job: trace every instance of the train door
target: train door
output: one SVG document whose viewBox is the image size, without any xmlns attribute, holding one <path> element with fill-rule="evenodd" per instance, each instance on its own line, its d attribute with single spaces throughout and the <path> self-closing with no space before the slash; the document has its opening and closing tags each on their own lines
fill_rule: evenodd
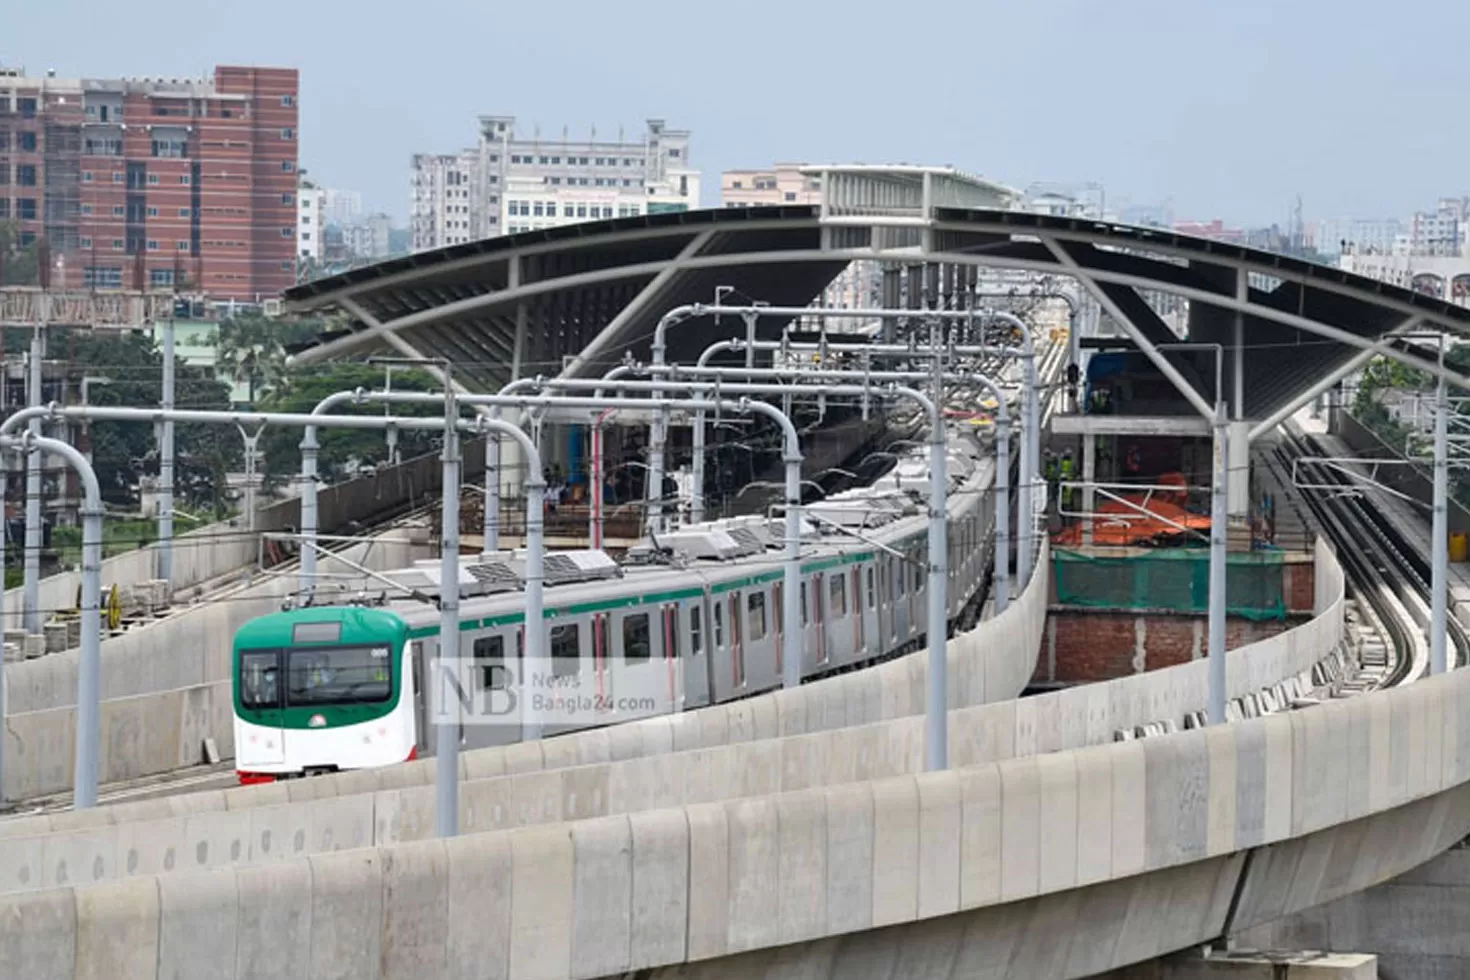
<svg viewBox="0 0 1470 980">
<path fill-rule="evenodd" d="M 409 645 L 408 664 L 408 672 L 411 678 L 414 694 L 414 734 L 417 751 L 421 754 L 427 753 L 429 746 L 427 734 L 427 722 L 429 710 L 425 680 L 424 651 L 422 642 L 414 641 Z"/>
<path fill-rule="evenodd" d="M 891 595 L 892 587 L 890 579 L 892 559 L 885 554 L 880 553 L 875 559 L 877 586 L 876 605 L 874 616 L 877 640 L 876 645 L 880 651 L 892 649 L 895 645 L 896 636 L 891 609 Z"/>
<path fill-rule="evenodd" d="M 741 623 L 741 604 L 742 594 L 739 590 L 730 592 L 728 599 L 728 615 L 730 635 L 730 649 L 732 669 L 732 682 L 735 689 L 742 689 L 745 683 L 745 667 Z"/>
<path fill-rule="evenodd" d="M 615 640 L 620 656 L 616 661 L 616 670 L 619 674 L 618 689 L 625 697 L 657 696 L 667 683 L 663 666 L 659 661 L 657 645 L 661 631 L 648 607 L 640 607 L 618 613 Z"/>
<path fill-rule="evenodd" d="M 862 577 L 862 566 L 856 566 L 851 570 L 850 581 L 853 612 L 855 639 L 854 644 L 855 656 L 860 660 L 867 656 L 866 623 L 866 607 L 863 599 L 864 595 Z"/>
<path fill-rule="evenodd" d="M 670 712 L 681 710 L 684 703 L 683 665 L 680 655 L 681 626 L 679 605 L 674 602 L 661 606 L 662 647 L 668 681 L 668 692 Z"/>
<path fill-rule="evenodd" d="M 276 649 L 241 649 L 238 654 L 240 676 L 237 680 L 241 708 L 237 715 L 237 770 L 248 771 L 255 766 L 282 766 L 286 760 L 283 698 L 285 686 L 284 651 Z M 251 729 L 241 730 L 240 725 L 248 725 Z"/>
<path fill-rule="evenodd" d="M 688 669 L 685 674 L 688 694 L 687 705 L 694 706 L 714 703 L 715 686 L 713 646 L 709 632 L 709 609 L 706 595 L 688 602 L 685 609 L 689 631 Z"/>
<path fill-rule="evenodd" d="M 784 661 L 786 654 L 786 639 L 784 625 L 784 597 L 783 582 L 774 582 L 772 590 L 774 623 L 772 624 L 775 637 L 774 649 L 775 655 L 775 675 L 778 681 L 784 676 Z"/>
<path fill-rule="evenodd" d="M 824 614 L 825 604 L 825 574 L 818 572 L 813 575 L 811 593 L 813 618 L 816 635 L 816 662 L 819 667 L 824 666 L 829 662 L 829 653 L 827 639 L 827 622 Z"/>
<path fill-rule="evenodd" d="M 608 613 L 596 613 L 591 616 L 593 663 L 596 685 L 595 690 L 599 700 L 603 699 L 611 695 L 613 671 L 610 661 L 611 645 L 609 641 Z"/>
</svg>

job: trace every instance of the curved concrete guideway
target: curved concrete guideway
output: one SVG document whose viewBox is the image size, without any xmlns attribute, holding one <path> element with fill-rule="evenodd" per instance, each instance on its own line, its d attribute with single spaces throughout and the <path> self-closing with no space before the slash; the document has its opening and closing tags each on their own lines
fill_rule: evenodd
<svg viewBox="0 0 1470 980">
<path fill-rule="evenodd" d="M 719 977 L 763 963 L 768 975 L 838 976 L 837 963 L 868 955 L 873 976 L 948 976 L 962 963 L 988 963 L 996 976 L 1080 976 L 1147 958 L 1384 880 L 1450 846 L 1470 825 L 1470 757 L 1470 672 L 1460 671 L 1403 688 L 1225 726 L 898 778 L 286 860 L 272 865 L 154 876 L 0 898 L 0 944 L 21 973 L 36 966 L 36 976 L 83 976 L 100 964 L 129 976 L 274 976 L 303 970 L 366 977 L 418 976 L 591 977 L 696 962 L 693 972 Z"/>
<path fill-rule="evenodd" d="M 922 718 L 909 717 L 855 727 L 611 760 L 543 771 L 473 770 L 462 789 L 460 821 L 467 831 L 497 830 L 900 776 L 921 771 Z M 45 818 L 32 824 L 34 836 L 8 837 L 0 867 L 0 893 L 60 884 L 69 869 L 83 868 L 97 878 L 265 862 L 327 850 L 427 839 L 434 831 L 433 787 L 419 786 L 218 812 L 223 792 L 155 801 L 154 805 L 177 808 L 161 819 L 42 832 L 53 825 Z M 1038 697 L 952 710 L 949 720 L 957 765 L 972 765 L 1106 743 L 1115 728 L 1145 723 L 1153 710 L 1195 711 L 1206 696 L 1202 662 L 1136 677 Z M 1311 642 L 1333 643 L 1325 627 L 1340 616 L 1341 584 L 1330 553 L 1321 553 L 1324 612 L 1313 625 L 1231 653 L 1238 681 L 1274 676 L 1320 655 Z M 1021 647 L 1034 665 L 1040 623 L 1034 623 Z M 1012 637 L 1017 617 L 1009 614 L 995 624 Z M 919 677 L 911 690 L 924 690 Z"/>
</svg>

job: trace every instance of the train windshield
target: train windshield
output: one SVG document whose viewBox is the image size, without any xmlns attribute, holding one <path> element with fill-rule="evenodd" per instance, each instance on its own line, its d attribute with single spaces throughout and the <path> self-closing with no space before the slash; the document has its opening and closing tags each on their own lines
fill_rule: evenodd
<svg viewBox="0 0 1470 980">
<path fill-rule="evenodd" d="M 287 650 L 287 706 L 360 704 L 387 701 L 392 693 L 391 646 L 382 645 L 328 648 L 299 648 Z"/>
<path fill-rule="evenodd" d="M 255 709 L 280 708 L 279 652 L 275 650 L 245 650 L 240 653 L 240 700 L 243 707 Z"/>
</svg>

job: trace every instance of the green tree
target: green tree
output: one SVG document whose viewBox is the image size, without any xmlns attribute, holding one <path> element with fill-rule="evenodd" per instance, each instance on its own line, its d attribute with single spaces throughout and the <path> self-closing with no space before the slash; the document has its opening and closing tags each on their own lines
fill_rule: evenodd
<svg viewBox="0 0 1470 980">
<path fill-rule="evenodd" d="M 38 285 L 38 243 L 34 242 L 24 246 L 20 245 L 20 233 L 18 223 L 0 221 L 0 285 Z"/>
<path fill-rule="evenodd" d="M 319 319 L 285 320 L 269 318 L 255 313 L 237 315 L 222 322 L 219 333 L 217 372 L 223 381 L 246 385 L 248 390 L 246 403 L 252 405 L 275 389 L 283 380 L 288 347 L 307 342 L 325 329 L 326 323 Z"/>
<path fill-rule="evenodd" d="M 54 333 L 48 341 L 52 357 L 65 352 L 72 362 L 86 366 L 87 372 L 108 377 L 110 384 L 92 388 L 88 398 L 95 405 L 138 406 L 158 405 L 162 397 L 162 354 L 149 335 L 131 332 L 74 331 Z M 176 426 L 176 492 L 189 508 L 221 511 L 225 472 L 238 467 L 243 454 L 239 433 L 220 425 L 189 424 Z M 160 460 L 152 422 L 92 422 L 90 429 L 93 461 L 104 496 L 118 505 L 136 506 L 138 476 L 157 474 Z M 177 408 L 229 409 L 229 389 L 204 368 L 177 363 L 175 401 Z"/>
<path fill-rule="evenodd" d="M 361 388 L 380 391 L 384 382 L 384 368 L 358 363 L 337 363 L 287 371 L 282 381 L 268 394 L 259 407 L 271 411 L 308 413 L 325 397 L 336 392 Z M 351 477 L 359 466 L 379 464 L 387 459 L 388 452 L 385 431 L 374 429 L 323 429 L 319 431 L 318 473 L 321 480 L 330 484 Z M 301 429 L 267 428 L 260 442 L 264 458 L 263 473 L 267 486 L 281 486 L 299 474 Z M 436 450 L 442 442 L 435 432 L 407 431 L 398 433 L 398 453 L 403 459 Z M 426 372 L 402 369 L 393 371 L 392 389 L 407 391 L 442 391 L 442 386 Z M 391 414 L 413 416 L 441 416 L 443 411 L 437 406 L 393 405 Z M 360 406 L 348 404 L 333 409 L 333 414 L 384 414 L 383 403 L 366 403 Z"/>
</svg>

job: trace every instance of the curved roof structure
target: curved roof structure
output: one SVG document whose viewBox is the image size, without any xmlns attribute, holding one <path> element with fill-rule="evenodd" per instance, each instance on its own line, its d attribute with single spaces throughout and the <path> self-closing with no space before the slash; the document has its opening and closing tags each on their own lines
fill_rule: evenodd
<svg viewBox="0 0 1470 980">
<path fill-rule="evenodd" d="M 1216 357 L 1244 397 L 1232 413 L 1239 418 L 1265 418 L 1314 381 L 1397 345 L 1398 355 L 1435 369 L 1393 338 L 1418 327 L 1470 336 L 1470 310 L 1421 294 L 1299 259 L 1161 230 L 1024 212 L 937 207 L 927 202 L 888 207 L 830 205 L 708 210 L 601 221 L 495 238 L 397 259 L 294 287 L 286 295 L 288 310 L 313 311 L 336 307 L 352 316 L 352 327 L 296 355 L 304 362 L 384 348 L 409 356 L 451 360 L 456 379 L 471 389 L 495 389 L 517 375 L 596 375 L 628 351 L 645 358 L 658 317 L 677 305 L 712 302 L 717 287 L 731 287 L 733 301 L 761 301 L 780 306 L 805 306 L 853 260 L 1012 268 L 1075 278 L 1201 411 L 1213 400 Z M 711 340 L 739 330 L 704 317 L 686 321 L 669 334 L 669 359 L 690 359 Z M 1181 339 L 1160 320 L 1140 291 L 1170 293 L 1190 300 L 1188 341 L 1203 350 L 1158 350 Z M 775 332 L 783 325 L 772 318 L 760 329 Z M 1470 385 L 1470 379 L 1449 375 L 1455 384 Z"/>
</svg>

